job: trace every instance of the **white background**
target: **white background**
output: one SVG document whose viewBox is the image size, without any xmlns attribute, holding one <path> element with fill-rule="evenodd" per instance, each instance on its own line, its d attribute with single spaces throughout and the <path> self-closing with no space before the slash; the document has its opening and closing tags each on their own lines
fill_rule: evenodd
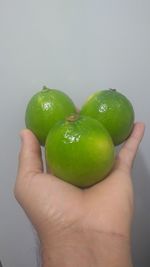
<svg viewBox="0 0 150 267">
<path fill-rule="evenodd" d="M 135 212 L 133 230 L 133 240 L 132 244 L 134 263 L 136 267 L 150 267 L 150 217 L 149 208 L 150 196 L 149 192 L 150 186 L 149 139 L 150 121 L 149 116 L 150 90 L 150 0 L 102 0 L 4 0 L 0 0 L 0 257 L 5 267 L 16 267 L 37 266 L 37 243 L 35 235 L 31 226 L 23 211 L 14 199 L 13 192 L 17 166 L 17 159 L 19 148 L 19 132 L 24 126 L 24 116 L 26 105 L 31 96 L 45 85 L 62 90 L 70 95 L 79 108 L 88 95 L 99 89 L 116 88 L 130 99 L 134 106 L 137 120 L 145 121 L 146 127 L 146 132 L 134 165 L 133 174 L 136 207 Z"/>
</svg>

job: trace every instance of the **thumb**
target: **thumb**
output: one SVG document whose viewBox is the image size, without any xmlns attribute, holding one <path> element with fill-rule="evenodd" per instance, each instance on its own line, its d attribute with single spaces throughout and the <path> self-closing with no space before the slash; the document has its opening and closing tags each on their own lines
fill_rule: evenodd
<svg viewBox="0 0 150 267">
<path fill-rule="evenodd" d="M 23 129 L 20 134 L 21 140 L 21 147 L 19 155 L 19 159 L 18 172 L 17 179 L 23 179 L 28 175 L 32 173 L 32 174 L 41 173 L 43 170 L 43 165 L 41 151 L 40 145 L 37 139 L 31 131 L 27 129 Z"/>
<path fill-rule="evenodd" d="M 144 135 L 145 126 L 143 123 L 139 122 L 138 122 L 136 123 L 135 124 L 133 130 L 130 136 L 124 144 L 119 153 L 117 157 L 116 164 L 116 169 L 118 169 L 118 168 L 128 172 L 131 170 L 133 162 L 137 152 L 139 146 L 142 139 Z"/>
</svg>

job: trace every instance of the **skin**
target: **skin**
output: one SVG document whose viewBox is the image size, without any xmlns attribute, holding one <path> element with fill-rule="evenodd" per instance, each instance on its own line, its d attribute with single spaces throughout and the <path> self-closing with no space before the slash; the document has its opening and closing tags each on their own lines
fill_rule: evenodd
<svg viewBox="0 0 150 267">
<path fill-rule="evenodd" d="M 41 245 L 42 267 L 74 267 L 78 266 L 87 267 L 121 267 L 132 267 L 132 259 L 130 245 L 130 234 L 134 207 L 132 182 L 131 177 L 131 171 L 133 162 L 144 133 L 144 123 L 136 123 L 131 135 L 122 147 L 116 158 L 114 169 L 106 179 L 88 189 L 80 189 L 61 180 L 49 174 L 43 172 L 43 164 L 40 146 L 32 132 L 26 129 L 21 131 L 21 147 L 19 157 L 19 161 L 18 172 L 14 191 L 16 198 L 24 210 L 34 226 L 38 234 Z"/>
</svg>

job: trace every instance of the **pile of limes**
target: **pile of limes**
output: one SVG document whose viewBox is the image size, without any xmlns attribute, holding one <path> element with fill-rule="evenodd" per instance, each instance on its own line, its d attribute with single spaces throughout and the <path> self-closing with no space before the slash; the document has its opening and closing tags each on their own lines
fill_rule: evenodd
<svg viewBox="0 0 150 267">
<path fill-rule="evenodd" d="M 113 166 L 115 158 L 115 146 L 121 144 L 130 134 L 132 130 L 134 122 L 134 111 L 131 102 L 122 94 L 115 89 L 100 90 L 89 97 L 79 111 L 77 109 L 70 97 L 60 90 L 50 89 L 44 86 L 42 90 L 36 93 L 30 100 L 26 109 L 25 119 L 26 127 L 34 133 L 41 145 L 45 146 L 45 155 L 48 168 L 55 175 L 63 180 L 80 187 L 83 188 L 90 186 L 104 179 L 111 170 Z"/>
</svg>

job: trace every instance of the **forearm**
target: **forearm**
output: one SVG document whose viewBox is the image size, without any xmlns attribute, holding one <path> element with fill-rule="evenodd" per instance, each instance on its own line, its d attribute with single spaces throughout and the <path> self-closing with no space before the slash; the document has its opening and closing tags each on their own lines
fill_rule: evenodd
<svg viewBox="0 0 150 267">
<path fill-rule="evenodd" d="M 132 267 L 131 252 L 130 246 L 130 242 L 119 236 L 100 234 L 100 235 L 95 233 L 92 237 L 82 237 L 82 235 L 77 236 L 71 236 L 64 239 L 60 240 L 54 244 L 47 245 L 42 247 L 42 267 L 81 267 Z"/>
</svg>

